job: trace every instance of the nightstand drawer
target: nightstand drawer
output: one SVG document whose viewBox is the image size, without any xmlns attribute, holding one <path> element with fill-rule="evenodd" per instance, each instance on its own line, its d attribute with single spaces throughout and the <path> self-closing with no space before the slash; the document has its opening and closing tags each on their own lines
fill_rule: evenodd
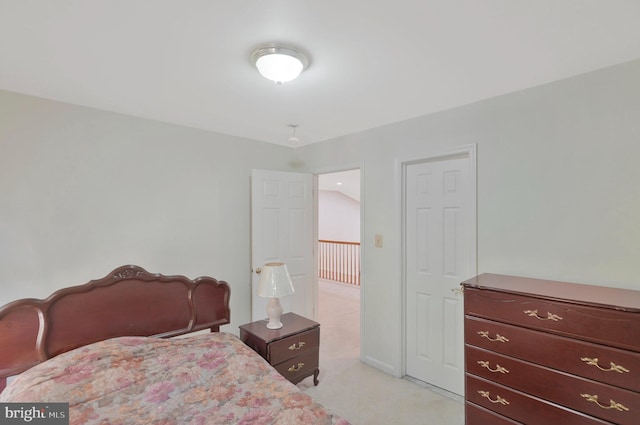
<svg viewBox="0 0 640 425">
<path fill-rule="evenodd" d="M 307 353 L 311 351 L 319 351 L 320 327 L 273 342 L 269 347 L 269 360 L 271 364 L 276 365 L 287 360 Z"/>
<path fill-rule="evenodd" d="M 319 352 L 316 348 L 316 350 L 309 351 L 305 354 L 292 358 L 274 366 L 281 374 L 294 384 L 313 373 L 319 366 Z"/>
</svg>

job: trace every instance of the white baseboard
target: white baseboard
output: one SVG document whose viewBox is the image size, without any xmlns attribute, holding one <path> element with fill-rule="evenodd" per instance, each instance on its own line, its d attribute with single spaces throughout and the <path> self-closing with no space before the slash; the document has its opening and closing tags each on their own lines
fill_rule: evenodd
<svg viewBox="0 0 640 425">
<path fill-rule="evenodd" d="M 364 356 L 363 361 L 366 364 L 375 368 L 395 377 L 401 378 L 402 376 L 396 368 L 389 364 L 381 361 L 370 356 Z"/>
</svg>

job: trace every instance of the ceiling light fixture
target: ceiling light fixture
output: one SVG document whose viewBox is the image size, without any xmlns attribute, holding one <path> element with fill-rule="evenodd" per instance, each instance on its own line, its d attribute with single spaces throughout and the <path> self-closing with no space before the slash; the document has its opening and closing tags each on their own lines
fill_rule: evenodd
<svg viewBox="0 0 640 425">
<path fill-rule="evenodd" d="M 296 130 L 298 126 L 298 125 L 293 124 L 287 125 L 292 128 L 292 135 L 288 140 L 291 145 L 296 146 L 300 145 L 300 140 L 296 135 Z"/>
<path fill-rule="evenodd" d="M 300 50 L 290 46 L 278 44 L 271 44 L 254 49 L 250 58 L 262 76 L 279 84 L 293 80 L 299 76 L 301 72 L 307 68 L 310 64 L 309 57 Z"/>
</svg>

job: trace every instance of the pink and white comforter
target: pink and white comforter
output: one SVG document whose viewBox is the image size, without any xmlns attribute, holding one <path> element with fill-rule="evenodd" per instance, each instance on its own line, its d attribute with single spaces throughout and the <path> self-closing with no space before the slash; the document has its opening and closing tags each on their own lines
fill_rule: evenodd
<svg viewBox="0 0 640 425">
<path fill-rule="evenodd" d="M 324 424 L 347 425 L 347 421 L 331 413 L 284 378 L 263 359 L 233 335 L 225 333 L 211 333 L 179 339 L 164 339 L 137 337 L 120 337 L 96 343 L 67 352 L 36 366 L 20 375 L 0 395 L 0 402 L 70 402 L 70 424 L 242 424 L 260 425 L 273 424 Z"/>
</svg>

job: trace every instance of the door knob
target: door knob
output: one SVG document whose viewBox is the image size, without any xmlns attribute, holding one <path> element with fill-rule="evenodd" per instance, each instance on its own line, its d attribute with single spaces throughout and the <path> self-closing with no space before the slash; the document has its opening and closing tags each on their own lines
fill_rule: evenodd
<svg viewBox="0 0 640 425">
<path fill-rule="evenodd" d="M 256 271 L 257 274 L 260 274 L 261 272 L 261 268 L 257 268 Z"/>
<path fill-rule="evenodd" d="M 454 294 L 459 295 L 464 295 L 464 288 L 462 287 L 458 288 L 452 288 L 451 290 Z"/>
</svg>

